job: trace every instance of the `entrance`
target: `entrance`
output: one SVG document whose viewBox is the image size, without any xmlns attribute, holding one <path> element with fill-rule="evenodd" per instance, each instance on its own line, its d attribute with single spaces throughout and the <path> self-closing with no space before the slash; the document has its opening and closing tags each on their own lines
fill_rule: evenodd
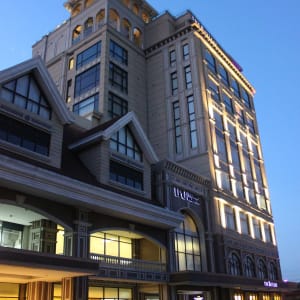
<svg viewBox="0 0 300 300">
<path fill-rule="evenodd" d="M 180 300 L 211 300 L 210 293 L 205 291 L 177 291 L 177 299 Z"/>
</svg>

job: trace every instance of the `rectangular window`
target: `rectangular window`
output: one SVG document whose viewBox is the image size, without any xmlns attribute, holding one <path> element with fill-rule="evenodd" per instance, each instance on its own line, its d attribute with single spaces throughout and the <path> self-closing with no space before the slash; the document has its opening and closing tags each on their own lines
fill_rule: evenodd
<svg viewBox="0 0 300 300">
<path fill-rule="evenodd" d="M 85 50 L 77 55 L 76 64 L 76 70 L 93 61 L 99 57 L 100 57 L 101 53 L 101 42 L 99 42 Z"/>
<path fill-rule="evenodd" d="M 7 142 L 37 153 L 42 155 L 49 156 L 50 142 L 50 134 L 49 134 L 23 123 L 7 117 L 3 115 L 0 115 L 0 139 Z"/>
<path fill-rule="evenodd" d="M 228 162 L 227 157 L 227 150 L 226 146 L 225 137 L 224 133 L 219 130 L 216 127 L 215 133 L 216 133 L 217 151 L 220 159 L 224 162 Z"/>
<path fill-rule="evenodd" d="M 215 101 L 220 101 L 220 96 L 219 87 L 211 80 L 209 80 L 208 83 L 208 88 L 210 92 L 212 99 L 217 100 Z"/>
<path fill-rule="evenodd" d="M 109 91 L 108 102 L 108 112 L 111 117 L 112 118 L 124 115 L 125 114 L 128 112 L 128 102 L 125 100 L 121 98 L 110 92 Z"/>
<path fill-rule="evenodd" d="M 244 113 L 242 109 L 239 105 L 237 105 L 235 106 L 236 116 L 238 121 L 241 125 L 245 125 L 246 121 L 245 123 L 245 118 Z"/>
<path fill-rule="evenodd" d="M 177 154 L 182 153 L 182 140 L 180 116 L 180 110 L 179 101 L 177 101 L 173 103 L 173 120 L 174 124 L 175 140 L 175 146 L 176 152 Z"/>
<path fill-rule="evenodd" d="M 120 90 L 121 92 L 128 93 L 128 73 L 116 65 L 112 63 L 110 63 L 109 66 L 109 78 L 110 84 Z"/>
<path fill-rule="evenodd" d="M 241 88 L 241 96 L 243 100 L 243 101 L 247 107 L 251 109 L 251 102 L 249 94 L 248 94 L 244 88 Z"/>
<path fill-rule="evenodd" d="M 223 65 L 220 64 L 219 69 L 219 73 L 221 77 L 221 81 L 227 86 L 229 86 L 229 78 L 227 70 L 225 69 Z"/>
<path fill-rule="evenodd" d="M 255 134 L 255 128 L 253 119 L 251 117 L 247 116 L 246 118 L 248 127 L 250 132 L 250 133 Z"/>
<path fill-rule="evenodd" d="M 193 96 L 189 96 L 187 99 L 188 108 L 188 112 L 189 124 L 190 134 L 191 148 L 196 148 L 198 144 L 197 139 L 196 119 L 196 117 L 194 103 L 194 98 Z"/>
<path fill-rule="evenodd" d="M 271 228 L 269 224 L 265 223 L 264 226 L 265 236 L 267 244 L 268 243 L 272 243 L 272 239 Z"/>
<path fill-rule="evenodd" d="M 176 64 L 176 52 L 175 50 L 171 50 L 169 53 L 169 63 L 171 67 L 174 67 Z"/>
<path fill-rule="evenodd" d="M 226 111 L 231 114 L 234 114 L 234 112 L 232 100 L 226 93 L 224 93 L 222 94 L 223 102 L 224 102 Z"/>
<path fill-rule="evenodd" d="M 66 99 L 66 103 L 70 103 L 71 101 L 71 93 L 72 79 L 71 79 L 69 80 L 68 80 L 67 84 Z"/>
<path fill-rule="evenodd" d="M 185 81 L 186 89 L 188 89 L 192 88 L 192 79 L 191 68 L 192 67 L 188 66 L 184 68 L 185 77 Z"/>
<path fill-rule="evenodd" d="M 77 103 L 73 106 L 73 112 L 81 116 L 84 116 L 98 110 L 99 98 L 99 94 L 96 94 L 92 96 Z"/>
<path fill-rule="evenodd" d="M 128 53 L 126 49 L 125 49 L 121 46 L 112 40 L 110 40 L 110 57 L 114 59 L 120 63 L 127 65 L 128 65 Z"/>
<path fill-rule="evenodd" d="M 231 80 L 231 85 L 233 92 L 235 96 L 240 97 L 240 91 L 238 83 L 233 77 Z"/>
<path fill-rule="evenodd" d="M 119 183 L 129 186 L 138 190 L 143 190 L 143 173 L 118 163 L 114 161 L 110 161 L 110 179 Z"/>
<path fill-rule="evenodd" d="M 248 218 L 246 214 L 242 212 L 240 212 L 240 217 L 241 229 L 241 233 L 244 234 L 248 235 L 250 234 L 249 225 Z"/>
<path fill-rule="evenodd" d="M 254 233 L 254 237 L 261 240 L 262 236 L 261 231 L 260 223 L 258 219 L 253 219 L 253 225 Z"/>
<path fill-rule="evenodd" d="M 176 95 L 178 92 L 178 83 L 177 72 L 173 72 L 172 74 L 171 72 L 171 89 L 172 95 Z"/>
<path fill-rule="evenodd" d="M 81 95 L 98 86 L 100 81 L 100 64 L 98 64 L 83 72 L 76 76 L 75 81 L 75 97 L 77 97 Z"/>
<path fill-rule="evenodd" d="M 233 230 L 236 230 L 236 226 L 234 210 L 231 206 L 227 205 L 225 205 L 225 213 L 226 223 L 226 227 Z"/>
<path fill-rule="evenodd" d="M 207 63 L 208 68 L 215 74 L 216 74 L 216 61 L 213 55 L 206 49 L 205 52 L 205 59 Z"/>
<path fill-rule="evenodd" d="M 185 60 L 189 59 L 189 44 L 187 43 L 182 46 L 183 56 L 183 60 Z"/>
</svg>

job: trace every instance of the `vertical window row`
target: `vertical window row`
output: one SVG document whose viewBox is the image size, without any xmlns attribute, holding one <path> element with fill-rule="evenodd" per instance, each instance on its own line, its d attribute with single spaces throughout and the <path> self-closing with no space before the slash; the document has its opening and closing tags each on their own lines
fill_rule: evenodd
<svg viewBox="0 0 300 300">
<path fill-rule="evenodd" d="M 197 140 L 197 134 L 196 121 L 196 117 L 194 103 L 194 97 L 193 96 L 189 96 L 187 97 L 188 113 L 189 127 L 190 135 L 191 149 L 197 148 L 198 143 Z"/>
<path fill-rule="evenodd" d="M 178 154 L 182 153 L 182 138 L 180 114 L 180 110 L 179 101 L 177 101 L 173 103 L 173 118 L 175 137 L 175 145 L 176 153 Z"/>
</svg>

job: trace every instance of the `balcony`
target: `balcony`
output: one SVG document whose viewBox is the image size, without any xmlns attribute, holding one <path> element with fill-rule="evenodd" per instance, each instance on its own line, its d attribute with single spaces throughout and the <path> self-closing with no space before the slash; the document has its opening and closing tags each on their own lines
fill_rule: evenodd
<svg viewBox="0 0 300 300">
<path fill-rule="evenodd" d="M 95 254 L 91 253 L 89 259 L 99 262 L 99 271 L 98 276 L 102 277 L 106 277 L 118 279 L 136 280 L 156 282 L 166 282 L 170 279 L 166 270 L 166 264 L 164 263 L 134 259 Z"/>
</svg>

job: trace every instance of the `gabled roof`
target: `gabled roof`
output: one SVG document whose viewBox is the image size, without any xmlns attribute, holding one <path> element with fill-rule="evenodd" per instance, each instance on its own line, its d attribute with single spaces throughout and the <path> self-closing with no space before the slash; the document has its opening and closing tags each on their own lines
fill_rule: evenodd
<svg viewBox="0 0 300 300">
<path fill-rule="evenodd" d="M 70 112 L 67 108 L 57 88 L 42 59 L 38 55 L 38 57 L 33 58 L 16 65 L 7 69 L 0 71 L 0 85 L 11 80 L 18 78 L 30 73 L 34 73 L 33 74 L 48 101 L 52 109 L 58 117 L 62 124 L 68 124 L 74 122 L 74 118 Z"/>
<path fill-rule="evenodd" d="M 98 126 L 88 131 L 76 141 L 72 143 L 69 147 L 69 149 L 74 150 L 80 150 L 95 143 L 98 143 L 102 140 L 109 140 L 115 132 L 128 125 L 143 153 L 150 163 L 155 163 L 159 161 L 159 160 L 153 148 L 140 124 L 134 112 L 130 112 L 125 115 Z"/>
</svg>

